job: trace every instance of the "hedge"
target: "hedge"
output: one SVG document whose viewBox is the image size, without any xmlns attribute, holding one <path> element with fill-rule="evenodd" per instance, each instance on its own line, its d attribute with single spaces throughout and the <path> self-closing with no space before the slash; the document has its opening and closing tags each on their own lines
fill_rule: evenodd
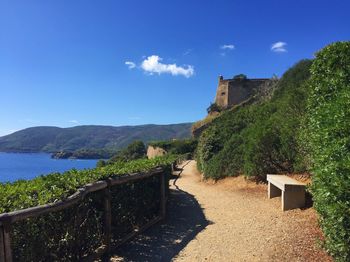
<svg viewBox="0 0 350 262">
<path fill-rule="evenodd" d="M 158 167 L 163 167 L 163 175 L 154 175 L 135 181 L 127 182 L 119 185 L 109 186 L 111 209 L 111 230 L 113 243 L 117 243 L 136 230 L 161 216 L 160 194 L 161 176 L 170 177 L 171 166 L 179 157 L 174 155 L 168 155 L 150 160 L 143 159 L 127 162 L 119 162 L 100 168 L 81 170 L 83 171 L 71 170 L 62 174 L 56 173 L 38 177 L 32 180 L 23 180 L 12 183 L 0 184 L 0 213 L 13 211 L 64 200 L 85 185 L 111 177 L 138 172 L 149 172 Z M 10 227 L 10 232 L 13 261 L 80 261 L 85 257 L 90 255 L 106 243 L 105 236 L 105 220 L 106 211 L 105 202 L 106 190 L 99 190 L 87 194 L 82 200 L 69 207 L 59 211 L 55 211 L 12 223 Z M 1 222 L 6 223 L 6 215 Z M 169 180 L 165 179 L 166 184 L 168 185 Z"/>
<path fill-rule="evenodd" d="M 9 212 L 17 210 L 55 202 L 56 201 L 65 199 L 76 191 L 76 189 L 90 183 L 94 182 L 118 175 L 147 171 L 160 166 L 166 166 L 171 164 L 179 157 L 176 155 L 167 155 L 162 157 L 158 157 L 153 159 L 143 159 L 126 162 L 119 162 L 99 168 L 80 170 L 73 169 L 63 173 L 54 173 L 40 176 L 31 180 L 21 180 L 11 183 L 0 183 L 0 213 Z"/>
<path fill-rule="evenodd" d="M 314 174 L 311 188 L 316 209 L 320 215 L 320 220 L 322 228 L 326 238 L 325 245 L 328 250 L 337 261 L 350 261 L 350 42 L 337 42 L 324 48 L 316 54 L 316 58 L 311 68 L 311 77 L 310 81 L 311 95 L 308 101 L 307 121 L 306 122 L 308 143 L 312 162 L 312 173 Z"/>
</svg>

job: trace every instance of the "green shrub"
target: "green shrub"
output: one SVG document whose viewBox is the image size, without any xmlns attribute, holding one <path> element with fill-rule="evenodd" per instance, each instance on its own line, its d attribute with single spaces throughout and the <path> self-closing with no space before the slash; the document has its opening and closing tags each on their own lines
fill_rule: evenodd
<svg viewBox="0 0 350 262">
<path fill-rule="evenodd" d="M 233 79 L 246 80 L 247 78 L 248 77 L 244 74 L 237 74 L 239 75 L 235 75 L 233 78 Z"/>
<path fill-rule="evenodd" d="M 229 176 L 234 176 L 238 174 L 242 173 L 243 150 L 243 146 L 244 144 L 240 135 L 233 135 L 228 143 L 225 144 L 224 148 L 217 153 L 212 156 L 204 166 L 206 167 L 204 172 L 206 176 L 216 180 L 222 177 Z"/>
<path fill-rule="evenodd" d="M 215 126 L 210 126 L 209 129 L 205 130 L 201 136 L 200 136 L 198 145 L 196 153 L 197 166 L 200 171 L 206 173 L 205 167 L 207 166 L 207 162 L 217 153 L 223 148 L 223 144 L 220 140 L 216 131 Z"/>
<path fill-rule="evenodd" d="M 141 141 L 137 140 L 130 144 L 125 148 L 116 154 L 108 160 L 108 163 L 112 163 L 120 161 L 121 162 L 129 161 L 144 158 L 146 158 L 146 149 L 145 144 Z"/>
<path fill-rule="evenodd" d="M 11 224 L 11 245 L 14 261 L 81 261 L 84 256 L 91 254 L 104 243 L 104 201 L 105 193 L 103 189 L 88 194 L 80 201 L 65 209 L 25 219 Z M 142 159 L 126 162 L 119 162 L 98 168 L 79 171 L 71 170 L 62 174 L 56 173 L 38 177 L 28 181 L 23 180 L 12 183 L 0 184 L 0 213 L 9 212 L 63 200 L 74 193 L 79 187 L 110 177 L 138 172 L 146 172 L 158 167 L 163 167 L 167 192 L 168 179 L 171 169 L 171 165 L 178 157 L 173 154 L 148 160 Z M 109 187 L 110 191 L 112 210 L 112 241 L 118 241 L 134 230 L 141 227 L 160 214 L 160 176 L 151 176 L 143 179 Z"/>
<path fill-rule="evenodd" d="M 215 103 L 211 103 L 209 107 L 207 108 L 207 112 L 208 114 L 216 112 L 220 112 L 224 110 L 219 106 L 219 105 Z"/>
<path fill-rule="evenodd" d="M 321 225 L 326 238 L 326 247 L 335 258 L 339 261 L 350 261 L 350 42 L 340 42 L 329 45 L 316 54 L 316 58 L 311 68 L 311 76 L 310 83 L 311 93 L 308 103 L 307 122 L 307 135 L 311 156 L 313 177 L 312 192 L 316 210 L 319 212 Z"/>
<path fill-rule="evenodd" d="M 185 154 L 189 154 L 193 155 L 196 149 L 197 145 L 197 140 L 193 139 L 186 139 L 182 140 L 162 141 L 150 142 L 149 145 L 155 147 L 159 147 L 165 150 L 169 154 L 175 154 L 180 155 Z"/>
<path fill-rule="evenodd" d="M 0 183 L 0 213 L 9 212 L 39 205 L 50 203 L 67 198 L 67 197 L 75 192 L 78 188 L 83 186 L 86 184 L 102 180 L 108 177 L 124 174 L 147 171 L 159 166 L 165 167 L 173 163 L 179 157 L 175 155 L 167 155 L 162 157 L 158 157 L 153 159 L 142 159 L 126 162 L 117 162 L 113 164 L 98 168 L 81 170 L 80 171 L 73 169 L 62 173 L 54 173 L 37 177 L 32 180 L 21 180 L 11 183 Z"/>
</svg>

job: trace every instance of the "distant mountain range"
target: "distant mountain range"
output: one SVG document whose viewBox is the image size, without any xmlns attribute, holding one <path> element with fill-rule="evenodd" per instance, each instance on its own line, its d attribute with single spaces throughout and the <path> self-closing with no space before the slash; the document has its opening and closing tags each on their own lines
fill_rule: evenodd
<svg viewBox="0 0 350 262">
<path fill-rule="evenodd" d="M 192 135 L 190 131 L 192 123 L 183 123 L 181 124 L 159 125 L 121 126 L 117 127 L 111 126 L 99 126 L 95 125 L 83 126 L 79 126 L 68 128 L 64 128 L 44 126 L 27 128 L 5 136 L 0 137 L 0 152 L 46 152 L 69 151 L 74 151 L 82 149 L 99 149 L 103 148 L 120 149 L 125 147 L 135 140 L 141 140 L 146 143 L 152 141 L 189 138 Z"/>
</svg>

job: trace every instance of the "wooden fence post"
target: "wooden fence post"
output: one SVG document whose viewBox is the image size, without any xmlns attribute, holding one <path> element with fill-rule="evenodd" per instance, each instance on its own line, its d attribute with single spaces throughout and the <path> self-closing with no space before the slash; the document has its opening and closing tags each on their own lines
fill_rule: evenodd
<svg viewBox="0 0 350 262">
<path fill-rule="evenodd" d="M 111 224 L 112 220 L 111 213 L 111 198 L 110 187 L 110 183 L 108 183 L 108 185 L 104 190 L 104 216 L 104 243 L 106 247 L 105 256 L 104 254 L 105 257 L 109 256 L 110 251 L 111 247 Z"/>
<path fill-rule="evenodd" d="M 4 230 L 3 226 L 0 226 L 0 261 L 6 261 L 5 254 L 4 240 L 4 236 L 3 234 Z"/>
<path fill-rule="evenodd" d="M 166 183 L 165 174 L 166 176 L 165 172 L 161 172 L 163 173 L 160 173 L 160 214 L 163 220 L 165 218 L 166 212 L 166 196 L 165 181 Z"/>
<path fill-rule="evenodd" d="M 1 227 L 0 240 L 1 243 L 1 238 L 2 238 L 3 244 L 3 251 L 5 259 L 4 261 L 8 262 L 12 262 L 13 261 L 12 259 L 11 240 L 10 235 L 11 225 L 8 221 L 4 221 L 3 226 Z M 1 250 L 0 252 L 0 258 L 1 256 Z"/>
<path fill-rule="evenodd" d="M 177 170 L 176 165 L 177 165 L 177 161 L 174 161 L 171 165 L 171 171 L 173 172 Z"/>
</svg>

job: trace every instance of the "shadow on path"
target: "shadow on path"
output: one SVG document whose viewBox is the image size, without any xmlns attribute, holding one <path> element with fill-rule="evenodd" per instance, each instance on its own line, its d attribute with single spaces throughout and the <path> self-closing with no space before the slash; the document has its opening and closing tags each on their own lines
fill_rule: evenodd
<svg viewBox="0 0 350 262">
<path fill-rule="evenodd" d="M 185 192 L 180 189 L 179 188 L 176 184 L 177 181 L 180 177 L 184 169 L 191 161 L 187 161 L 186 165 L 185 163 L 181 168 L 176 167 L 176 170 L 173 171 L 181 171 L 176 175 L 173 174 L 172 178 L 174 178 L 173 185 L 174 187 L 175 185 L 176 189 L 181 191 L 185 193 L 188 193 L 186 192 Z"/>
<path fill-rule="evenodd" d="M 114 256 L 118 257 L 115 261 L 170 261 L 200 232 L 210 224 L 206 219 L 200 206 L 193 195 L 181 190 L 176 184 L 176 182 L 183 170 L 178 170 L 180 171 L 173 183 L 177 189 L 171 189 L 167 209 L 167 215 L 165 220 L 147 230 L 136 238 L 120 247 L 112 253 L 112 257 Z"/>
</svg>

